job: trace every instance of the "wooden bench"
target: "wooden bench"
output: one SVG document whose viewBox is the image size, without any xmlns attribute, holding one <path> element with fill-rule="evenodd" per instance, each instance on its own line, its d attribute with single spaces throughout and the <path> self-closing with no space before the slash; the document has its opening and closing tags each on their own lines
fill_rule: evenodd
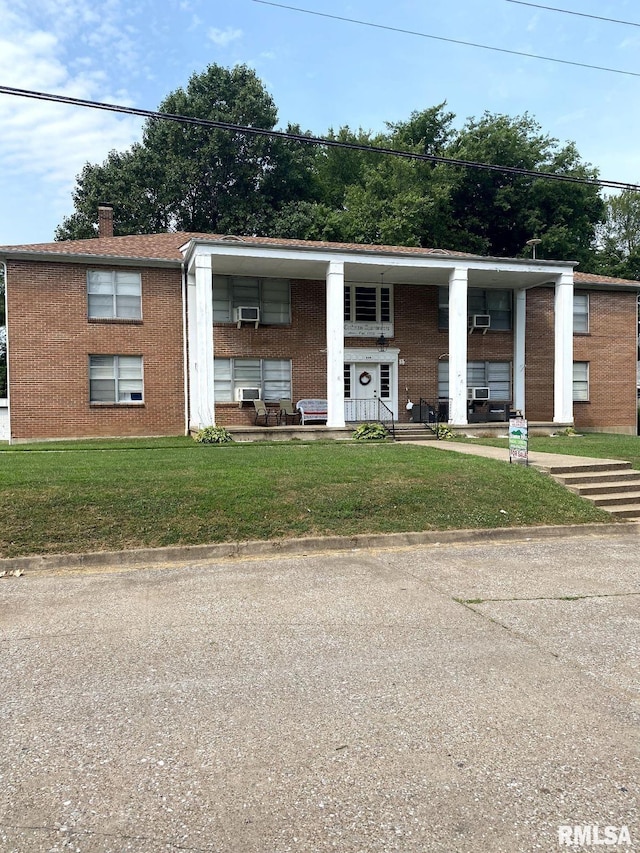
<svg viewBox="0 0 640 853">
<path fill-rule="evenodd" d="M 296 404 L 296 408 L 300 411 L 301 419 L 301 424 L 304 425 L 310 421 L 326 421 L 328 416 L 327 408 L 328 406 L 326 399 L 310 399 L 299 400 Z"/>
</svg>

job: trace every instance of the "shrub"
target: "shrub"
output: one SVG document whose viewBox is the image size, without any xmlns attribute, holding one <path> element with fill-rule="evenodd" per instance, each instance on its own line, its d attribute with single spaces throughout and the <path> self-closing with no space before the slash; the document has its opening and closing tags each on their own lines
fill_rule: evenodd
<svg viewBox="0 0 640 853">
<path fill-rule="evenodd" d="M 209 426 L 200 430 L 195 434 L 194 439 L 197 442 L 205 444 L 221 444 L 233 441 L 232 436 L 226 428 L 221 426 Z"/>
<path fill-rule="evenodd" d="M 436 436 L 440 440 L 446 440 L 451 439 L 455 436 L 452 431 L 449 427 L 444 424 L 433 424 L 429 423 L 427 425 Z"/>
<path fill-rule="evenodd" d="M 387 438 L 388 434 L 386 429 L 383 424 L 375 422 L 376 423 L 364 423 L 358 426 L 353 435 L 354 440 L 383 440 Z"/>
</svg>

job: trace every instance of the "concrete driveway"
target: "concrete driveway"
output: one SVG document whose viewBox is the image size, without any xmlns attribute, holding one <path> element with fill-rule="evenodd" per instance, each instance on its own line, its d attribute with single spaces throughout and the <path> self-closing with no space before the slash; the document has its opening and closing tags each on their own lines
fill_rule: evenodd
<svg viewBox="0 0 640 853">
<path fill-rule="evenodd" d="M 211 563 L 160 569 L 11 578 L 0 581 L 1 658 L 0 665 L 0 850 L 27 853 L 62 851 L 235 851 L 242 853 L 413 851 L 452 853 L 568 850 L 561 826 L 579 827 L 582 839 L 604 838 L 606 827 L 615 827 L 616 844 L 604 849 L 640 850 L 638 799 L 640 726 L 640 558 L 637 535 L 467 544 Z"/>
</svg>

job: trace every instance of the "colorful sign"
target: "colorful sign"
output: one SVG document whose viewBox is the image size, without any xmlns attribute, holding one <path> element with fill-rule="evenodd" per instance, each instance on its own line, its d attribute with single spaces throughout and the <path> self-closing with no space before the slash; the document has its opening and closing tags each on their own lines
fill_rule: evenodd
<svg viewBox="0 0 640 853">
<path fill-rule="evenodd" d="M 528 465 L 528 421 L 522 418 L 514 418 L 509 420 L 509 459 L 510 463 L 514 463 Z"/>
</svg>

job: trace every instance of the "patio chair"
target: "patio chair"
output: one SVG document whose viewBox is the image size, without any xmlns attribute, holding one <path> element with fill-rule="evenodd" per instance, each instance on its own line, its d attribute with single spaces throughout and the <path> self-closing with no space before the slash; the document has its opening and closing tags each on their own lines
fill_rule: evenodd
<svg viewBox="0 0 640 853">
<path fill-rule="evenodd" d="M 294 407 L 291 399 L 281 399 L 279 405 L 279 421 L 280 425 L 284 421 L 285 425 L 289 423 L 293 424 L 300 423 L 301 417 L 300 413 L 297 408 Z"/>
<path fill-rule="evenodd" d="M 253 401 L 255 412 L 254 424 L 258 425 L 259 419 L 263 419 L 265 427 L 269 426 L 269 419 L 273 418 L 275 424 L 278 420 L 278 412 L 272 409 L 269 409 L 262 400 L 257 399 Z"/>
</svg>

